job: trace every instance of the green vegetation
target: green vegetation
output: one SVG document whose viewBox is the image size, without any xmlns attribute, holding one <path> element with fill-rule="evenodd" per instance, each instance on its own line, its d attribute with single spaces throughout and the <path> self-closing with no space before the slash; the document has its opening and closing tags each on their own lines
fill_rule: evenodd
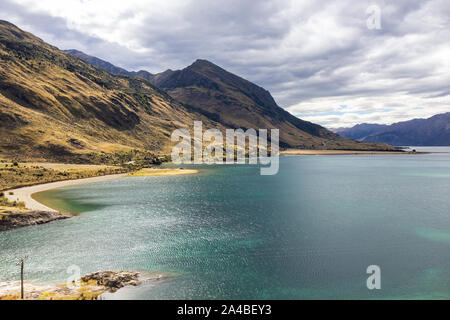
<svg viewBox="0 0 450 320">
<path fill-rule="evenodd" d="M 87 178 L 97 176 L 113 174 L 125 173 L 130 171 L 130 169 L 126 167 L 109 167 L 105 166 L 101 167 L 85 168 L 58 169 L 48 168 L 41 166 L 27 166 L 25 164 L 19 167 L 0 167 L 0 173 L 1 177 L 0 182 L 0 190 L 6 190 L 21 187 L 58 181 L 65 180 Z"/>
<path fill-rule="evenodd" d="M 118 165 L 129 167 L 128 165 L 131 164 L 137 165 L 143 167 L 148 167 L 154 165 L 159 165 L 165 162 L 169 161 L 169 157 L 165 156 L 158 156 L 150 152 L 136 149 L 127 149 L 129 150 L 124 150 L 113 153 L 107 153 L 103 152 L 84 155 L 84 159 L 86 163 L 95 164 Z"/>
<path fill-rule="evenodd" d="M 0 198 L 0 207 L 10 207 L 21 208 L 25 208 L 25 204 L 24 202 L 10 201 L 5 197 L 3 193 L 1 193 Z"/>
</svg>

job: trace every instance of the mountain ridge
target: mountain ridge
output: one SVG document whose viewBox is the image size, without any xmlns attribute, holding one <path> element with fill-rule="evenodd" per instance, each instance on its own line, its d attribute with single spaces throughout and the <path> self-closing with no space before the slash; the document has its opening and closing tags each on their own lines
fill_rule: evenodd
<svg viewBox="0 0 450 320">
<path fill-rule="evenodd" d="M 63 50 L 64 52 L 77 57 L 93 65 L 101 68 L 113 74 L 119 75 L 123 75 L 133 77 L 140 77 L 145 79 L 149 81 L 153 81 L 154 75 L 149 72 L 144 70 L 136 71 L 128 71 L 120 67 L 118 67 L 109 62 L 93 56 L 87 54 L 81 51 L 74 49 L 70 49 L 68 50 Z"/>
<path fill-rule="evenodd" d="M 221 125 L 202 115 L 187 109 L 151 83 L 142 78 L 115 75 L 68 54 L 7 22 L 0 21 L 0 120 L 0 132 L 2 139 L 0 143 L 0 152 L 5 156 L 20 158 L 47 159 L 61 161 L 82 159 L 93 153 L 135 149 L 150 150 L 157 154 L 168 154 L 170 147 L 170 133 L 177 128 L 189 128 L 195 120 L 202 120 L 206 127 L 216 127 L 224 129 Z"/>
<path fill-rule="evenodd" d="M 229 127 L 238 128 L 280 128 L 280 143 L 281 147 L 305 148 L 323 148 L 327 147 L 338 148 L 363 149 L 370 148 L 377 149 L 381 146 L 356 145 L 354 141 L 343 140 L 337 135 L 318 125 L 299 119 L 278 106 L 269 92 L 263 88 L 258 86 L 243 78 L 233 74 L 205 59 L 198 59 L 182 70 L 173 70 L 169 69 L 161 73 L 155 74 L 150 80 L 154 85 L 168 93 L 171 97 L 185 105 L 188 109 L 199 112 Z M 257 109 L 253 114 L 251 121 L 242 121 L 241 114 L 236 117 L 241 121 L 235 121 L 228 116 L 232 114 L 236 114 L 244 109 L 248 109 L 251 105 L 256 105 Z M 182 93 L 183 89 L 189 92 L 195 91 L 192 97 L 184 97 Z M 213 89 L 215 97 L 219 96 L 219 99 L 215 99 L 203 91 Z M 233 109 L 223 112 L 217 109 L 229 104 Z M 285 119 L 289 120 L 287 126 L 280 125 Z M 293 138 L 284 140 L 288 136 L 292 135 L 292 131 L 296 131 Z M 279 120 L 277 122 L 267 121 L 268 117 Z M 264 113 L 266 119 L 262 119 L 257 114 Z M 305 143 L 296 143 L 296 140 L 301 141 L 309 140 Z M 89 62 L 95 63 L 96 59 L 90 59 Z M 77 54 L 77 56 L 83 59 L 83 55 Z M 388 145 L 380 148 L 389 149 Z M 337 140 L 332 142 L 323 140 Z M 202 99 L 204 103 L 199 103 Z M 235 97 L 236 93 L 239 97 Z"/>
<path fill-rule="evenodd" d="M 360 124 L 350 128 L 338 129 L 337 133 L 345 137 L 358 140 L 364 142 L 382 142 L 400 146 L 406 145 L 415 146 L 450 146 L 450 112 L 438 114 L 426 119 L 414 119 L 400 122 L 389 125 L 371 124 Z"/>
</svg>

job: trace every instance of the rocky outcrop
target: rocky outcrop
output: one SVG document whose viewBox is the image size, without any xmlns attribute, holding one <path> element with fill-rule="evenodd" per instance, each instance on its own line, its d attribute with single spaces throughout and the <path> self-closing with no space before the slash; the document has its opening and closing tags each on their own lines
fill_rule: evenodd
<svg viewBox="0 0 450 320">
<path fill-rule="evenodd" d="M 101 295 L 106 292 L 114 292 L 126 286 L 137 286 L 144 282 L 161 280 L 167 278 L 167 275 L 158 275 L 146 276 L 142 279 L 140 273 L 131 271 L 99 271 L 83 276 L 80 280 L 52 287 L 50 286 L 37 287 L 29 283 L 25 283 L 25 292 L 24 296 L 25 300 L 94 300 L 101 299 Z M 20 283 L 16 281 L 8 283 L 0 284 L 0 300 L 16 300 L 20 299 Z"/>
<path fill-rule="evenodd" d="M 70 218 L 71 216 L 55 212 L 51 212 L 33 211 L 21 213 L 14 212 L 10 212 L 6 211 L 0 215 L 0 231 L 3 231 L 15 228 L 40 224 L 47 223 L 52 221 Z"/>
<path fill-rule="evenodd" d="M 81 278 L 82 282 L 88 283 L 93 280 L 96 281 L 99 286 L 105 287 L 108 291 L 113 292 L 125 286 L 136 286 L 140 284 L 138 272 L 120 271 L 101 271 L 89 274 Z"/>
</svg>

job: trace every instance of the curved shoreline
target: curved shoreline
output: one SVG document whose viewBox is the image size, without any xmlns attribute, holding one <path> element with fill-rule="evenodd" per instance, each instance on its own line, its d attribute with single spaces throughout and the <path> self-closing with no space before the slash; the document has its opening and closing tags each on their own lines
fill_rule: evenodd
<svg viewBox="0 0 450 320">
<path fill-rule="evenodd" d="M 123 174 L 118 174 L 94 177 L 80 179 L 59 181 L 26 187 L 18 188 L 5 191 L 5 197 L 10 201 L 19 201 L 24 202 L 26 208 L 33 211 L 58 212 L 57 210 L 48 207 L 39 202 L 32 198 L 32 195 L 35 193 L 71 186 L 95 182 L 106 181 L 123 177 L 127 176 L 127 173 Z M 14 193 L 11 196 L 10 192 Z"/>
<path fill-rule="evenodd" d="M 195 174 L 200 171 L 192 169 L 166 168 L 168 169 L 142 169 L 133 173 L 125 173 L 92 177 L 88 178 L 58 181 L 13 189 L 5 191 L 5 197 L 10 201 L 24 202 L 27 210 L 54 213 L 58 213 L 60 212 L 41 203 L 33 198 L 33 194 L 60 188 L 84 184 L 96 182 L 107 181 L 124 177 L 162 176 L 185 175 Z"/>
</svg>

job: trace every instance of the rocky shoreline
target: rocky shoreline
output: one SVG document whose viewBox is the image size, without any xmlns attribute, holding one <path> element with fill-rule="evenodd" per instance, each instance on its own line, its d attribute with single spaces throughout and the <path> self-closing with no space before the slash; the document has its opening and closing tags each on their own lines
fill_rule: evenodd
<svg viewBox="0 0 450 320">
<path fill-rule="evenodd" d="M 25 284 L 24 300 L 95 300 L 100 299 L 102 294 L 108 292 L 113 293 L 122 288 L 128 286 L 137 286 L 141 284 L 145 281 L 159 280 L 165 277 L 160 275 L 142 279 L 140 272 L 128 271 L 99 271 L 83 276 L 79 281 L 52 287 L 37 287 L 30 284 Z M 16 282 L 15 284 L 5 285 L 3 291 L 0 284 L 0 300 L 20 300 L 20 290 L 19 286 Z"/>
<path fill-rule="evenodd" d="M 71 215 L 62 214 L 58 212 L 34 211 L 20 212 L 8 211 L 4 211 L 0 216 L 0 231 L 4 231 L 16 228 L 47 223 L 53 221 L 64 219 L 72 217 Z"/>
</svg>

